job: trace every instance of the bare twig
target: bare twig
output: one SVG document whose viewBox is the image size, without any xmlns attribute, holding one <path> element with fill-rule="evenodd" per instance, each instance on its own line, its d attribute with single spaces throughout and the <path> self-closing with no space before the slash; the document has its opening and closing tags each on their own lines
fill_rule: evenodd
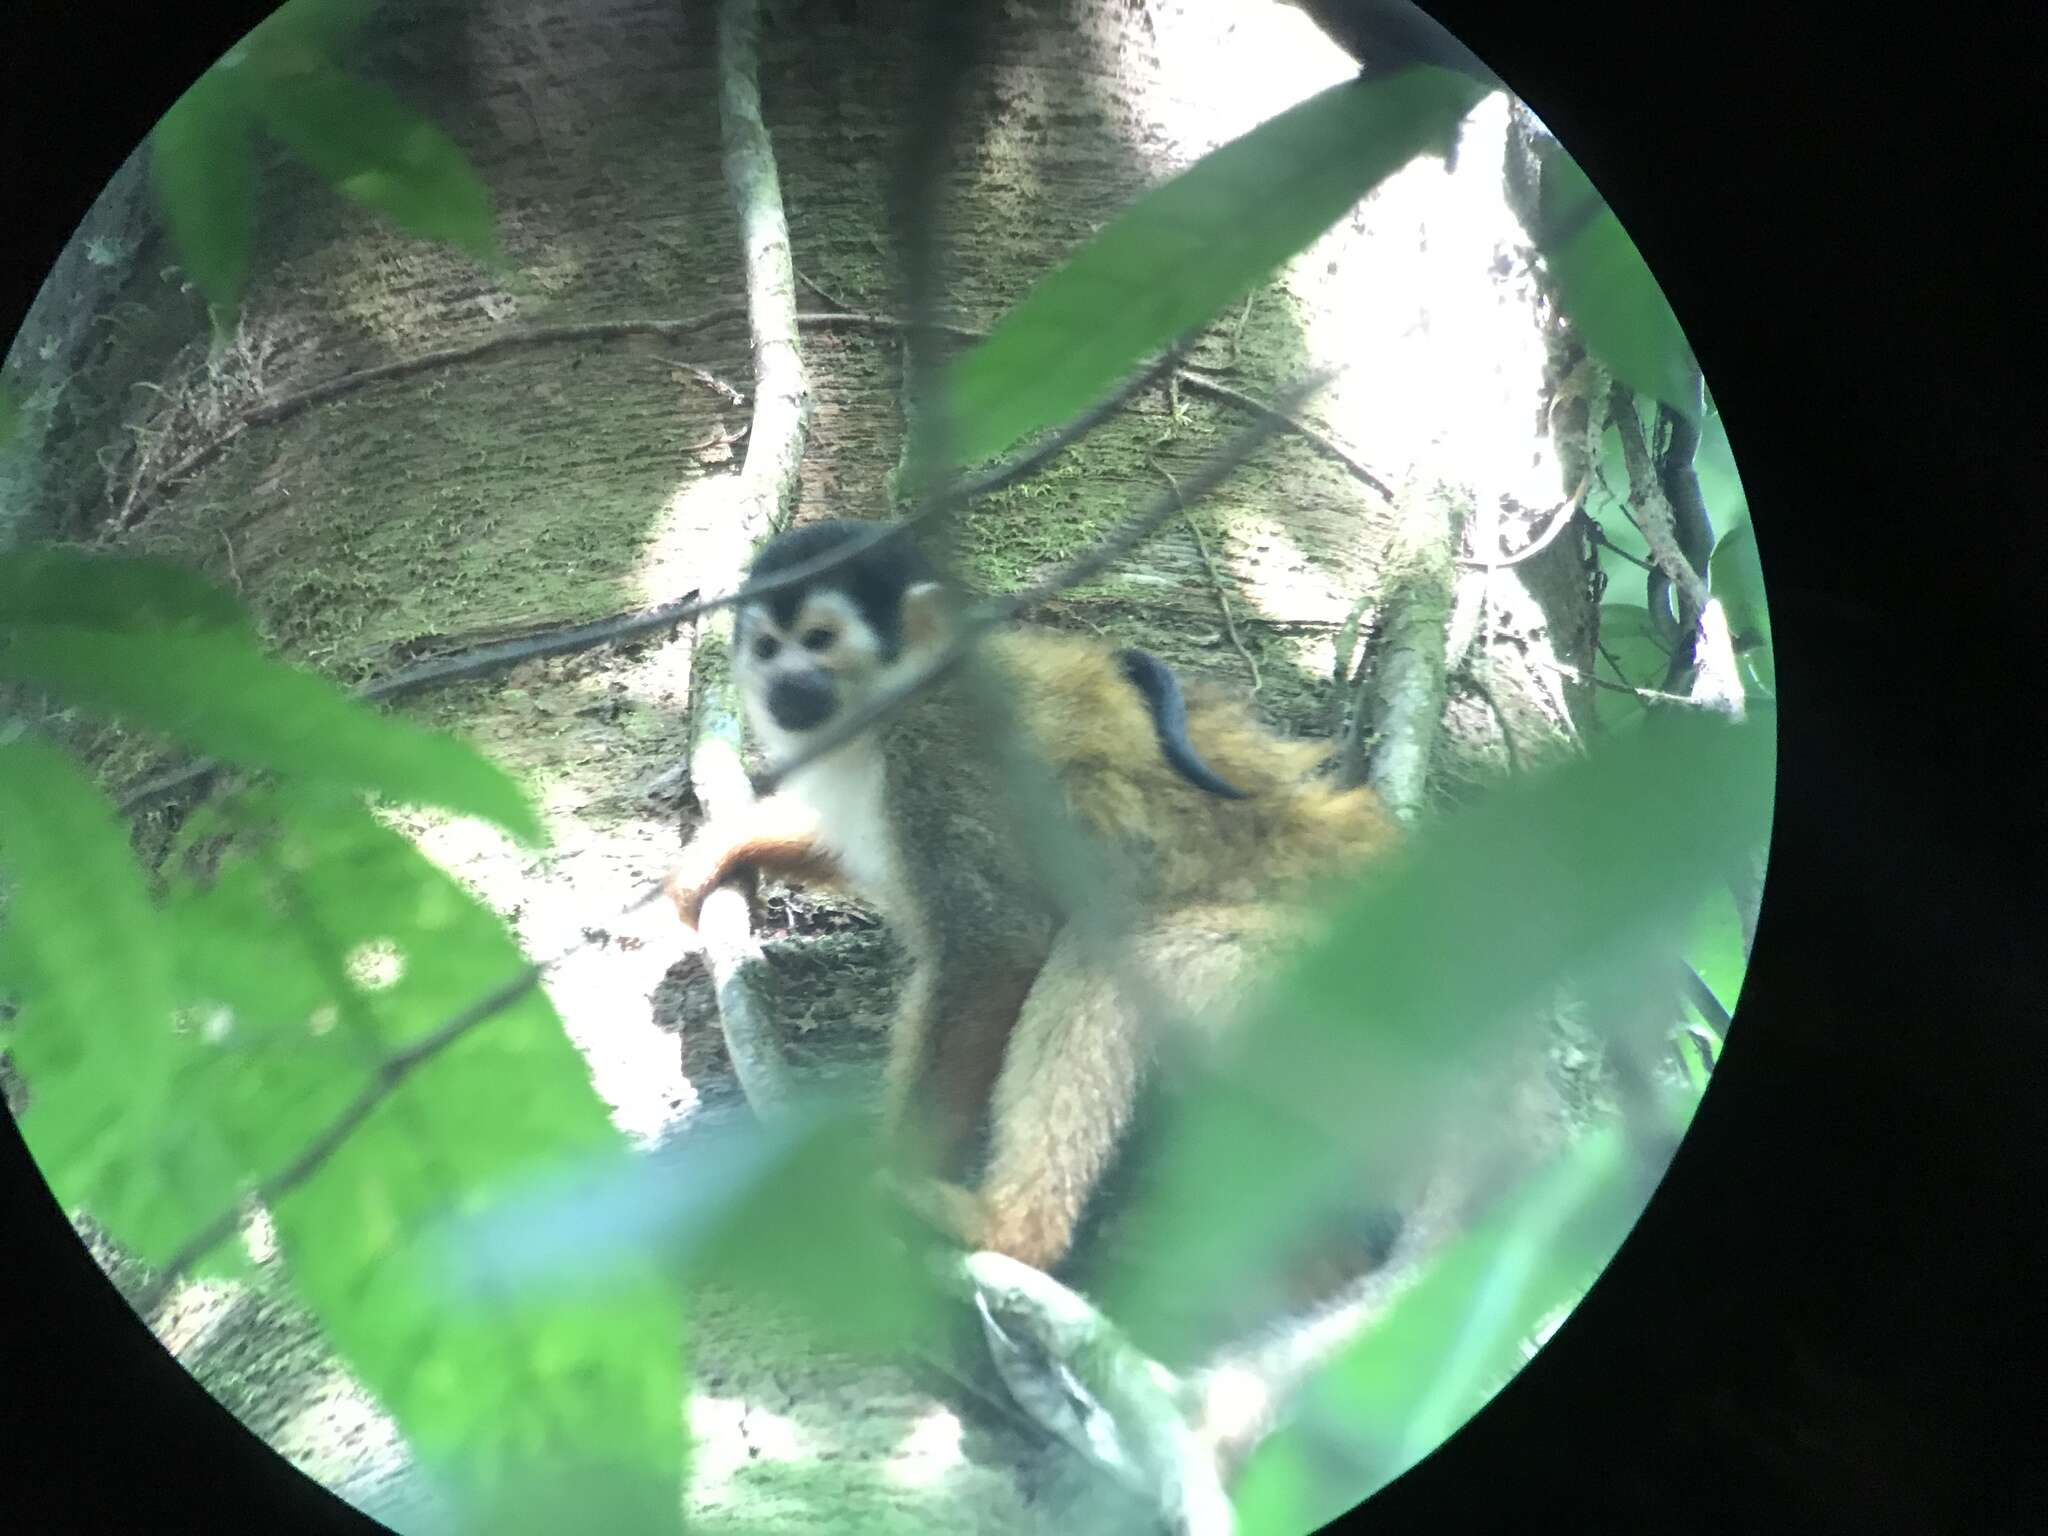
<svg viewBox="0 0 2048 1536">
<path fill-rule="evenodd" d="M 1256 660 L 1247 648 L 1238 629 L 1225 582 L 1210 552 L 1199 521 L 1182 498 L 1178 481 L 1156 456 L 1156 450 L 1171 439 L 1171 433 L 1154 441 L 1147 453 L 1147 460 L 1166 482 L 1180 506 L 1209 578 L 1229 640 L 1247 667 L 1252 680 L 1251 694 L 1255 695 L 1262 689 L 1262 678 Z"/>
<path fill-rule="evenodd" d="M 698 603 L 691 598 L 645 611 L 634 611 L 582 625 L 485 646 L 453 656 L 433 659 L 356 688 L 356 696 L 371 701 L 397 698 L 432 687 L 492 674 L 529 660 L 571 654 L 606 644 L 616 644 L 673 627 L 719 603 Z M 190 765 L 139 781 L 124 793 L 117 809 L 127 816 L 158 802 L 184 786 L 208 779 L 224 765 L 204 758 Z"/>
<path fill-rule="evenodd" d="M 131 528 L 157 498 L 213 461 L 244 434 L 256 428 L 278 424 L 315 406 L 373 383 L 402 378 L 519 347 L 646 337 L 676 339 L 743 318 L 746 310 L 738 306 L 720 306 L 696 316 L 667 320 L 647 319 L 575 323 L 506 331 L 472 342 L 345 373 L 276 398 L 249 411 L 148 482 L 133 485 L 109 523 L 103 538 Z"/>
<path fill-rule="evenodd" d="M 1482 568 L 1490 571 L 1509 568 L 1534 558 L 1551 545 L 1562 531 L 1573 522 L 1590 483 L 1590 474 L 1583 476 L 1572 496 L 1558 508 L 1540 533 L 1530 544 L 1515 552 L 1497 557 L 1459 556 L 1456 563 L 1467 568 Z"/>
<path fill-rule="evenodd" d="M 1682 964 L 1681 969 L 1681 981 L 1685 995 L 1711 1027 L 1725 1039 L 1732 1024 L 1732 1017 L 1712 989 L 1690 964 Z"/>
<path fill-rule="evenodd" d="M 1391 503 L 1395 499 L 1393 490 L 1351 452 L 1279 405 L 1261 401 L 1210 376 L 1183 368 L 1178 375 L 1180 383 L 1193 392 L 1232 405 L 1257 417 L 1267 418 L 1283 429 L 1301 438 L 1318 451 L 1341 465 L 1356 478 Z"/>
<path fill-rule="evenodd" d="M 1583 671 L 1570 665 L 1539 656 L 1530 656 L 1530 660 L 1543 667 L 1578 682 L 1609 691 L 1632 695 L 1644 701 L 1693 707 L 1708 707 L 1687 696 L 1662 692 L 1611 681 Z"/>
<path fill-rule="evenodd" d="M 807 275 L 799 268 L 792 266 L 792 270 L 796 279 L 834 309 L 843 311 L 855 308 L 833 294 Z"/>
<path fill-rule="evenodd" d="M 1246 665 L 1252 680 L 1249 693 L 1256 696 L 1262 689 L 1263 681 L 1257 661 L 1246 645 L 1237 624 L 1225 582 L 1210 552 L 1198 519 L 1190 512 L 1187 521 L 1217 600 L 1227 635 L 1233 647 Z M 1172 476 L 1161 466 L 1156 465 L 1172 484 Z"/>
<path fill-rule="evenodd" d="M 1256 287 L 1247 293 L 1243 307 L 1229 334 L 1229 356 L 1226 368 L 1232 371 L 1239 365 L 1242 334 L 1252 313 L 1259 291 Z"/>
<path fill-rule="evenodd" d="M 669 367 L 686 372 L 706 387 L 726 399 L 736 407 L 745 405 L 745 396 L 740 390 L 702 366 L 683 359 L 664 356 L 658 360 Z"/>
</svg>

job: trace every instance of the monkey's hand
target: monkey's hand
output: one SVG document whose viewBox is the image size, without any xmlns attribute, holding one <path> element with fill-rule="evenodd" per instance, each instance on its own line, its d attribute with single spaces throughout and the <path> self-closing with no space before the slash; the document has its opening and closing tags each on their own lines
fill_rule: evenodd
<svg viewBox="0 0 2048 1536">
<path fill-rule="evenodd" d="M 708 824 L 688 846 L 663 885 L 685 927 L 696 931 L 704 902 L 714 889 L 729 882 L 742 882 L 751 905 L 758 888 L 758 869 L 745 855 L 743 842 L 727 830 Z"/>
<path fill-rule="evenodd" d="M 750 901 L 758 888 L 758 875 L 765 873 L 805 884 L 843 885 L 841 870 L 819 840 L 815 820 L 804 808 L 778 795 L 754 804 L 738 817 L 712 819 L 694 836 L 664 886 L 685 926 L 696 930 L 704 902 L 715 889 L 730 882 L 744 881 Z"/>
</svg>

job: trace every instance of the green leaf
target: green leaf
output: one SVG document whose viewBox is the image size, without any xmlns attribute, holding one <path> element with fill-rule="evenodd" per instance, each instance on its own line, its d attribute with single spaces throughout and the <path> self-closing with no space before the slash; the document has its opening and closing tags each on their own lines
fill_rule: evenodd
<svg viewBox="0 0 2048 1536">
<path fill-rule="evenodd" d="M 1731 530 L 1748 519 L 1748 504 L 1726 432 L 1725 423 L 1718 410 L 1710 410 L 1701 431 L 1700 442 L 1694 457 L 1694 468 L 1712 525 L 1717 530 Z"/>
<path fill-rule="evenodd" d="M 1568 154 L 1558 153 L 1545 163 L 1541 245 L 1562 309 L 1587 346 L 1611 368 L 1616 377 L 1639 394 L 1662 401 L 1697 423 L 1703 411 L 1698 365 L 1666 298 L 1621 224 Z"/>
<path fill-rule="evenodd" d="M 14 994 L 20 1010 L 10 1033 L 10 1050 L 32 1093 L 22 1134 L 58 1199 L 68 1210 L 86 1209 L 145 1262 L 161 1262 L 204 1220 L 233 1202 L 239 1187 L 236 1170 L 207 1128 L 190 1124 L 174 1081 L 191 1044 L 175 1030 L 174 952 L 111 805 L 59 751 L 31 737 L 0 746 L 0 875 L 11 885 L 8 921 L 0 933 L 0 989 Z"/>
<path fill-rule="evenodd" d="M 156 193 L 180 263 L 224 322 L 234 314 L 245 283 L 254 228 L 257 173 L 252 150 L 250 114 L 233 81 L 218 67 L 205 72 L 159 121 L 151 137 L 151 171 Z"/>
<path fill-rule="evenodd" d="M 40 545 L 0 554 L 0 630 L 22 624 L 67 624 L 132 634 L 159 631 L 179 633 L 225 632 L 253 637 L 253 623 L 240 601 L 196 573 L 158 560 L 92 553 L 53 545 Z"/>
<path fill-rule="evenodd" d="M 1708 895 L 1696 917 L 1687 951 L 1688 962 L 1732 1016 L 1746 971 L 1740 918 L 1732 893 L 1724 887 Z"/>
<path fill-rule="evenodd" d="M 878 1355 L 905 1345 L 932 1313 L 933 1299 L 923 1273 L 895 1237 L 894 1225 L 872 1173 L 878 1165 L 866 1116 L 842 1112 L 795 1125 L 778 1137 L 745 1180 L 744 1199 L 728 1200 L 689 1245 L 691 1271 L 783 1318 L 818 1348 Z"/>
<path fill-rule="evenodd" d="M 1423 1458 L 1480 1408 L 1523 1365 L 1522 1343 L 1589 1281 L 1613 1254 L 1642 1209 L 1648 1190 L 1630 1167 L 1622 1138 L 1612 1129 L 1594 1132 L 1506 1198 L 1475 1229 L 1452 1244 L 1420 1280 L 1319 1376 L 1310 1391 L 1329 1419 L 1344 1424 L 1348 1442 L 1360 1452 L 1355 1486 L 1321 1490 L 1320 1501 L 1296 1490 L 1297 1530 L 1313 1528 L 1369 1496 Z M 1264 1480 L 1257 1463 L 1300 1455 L 1291 1431 L 1283 1429 L 1245 1471 L 1248 1485 Z M 1279 1528 L 1247 1523 L 1247 1532 Z"/>
<path fill-rule="evenodd" d="M 354 1372 L 392 1413 L 424 1464 L 457 1491 L 484 1530 L 673 1532 L 680 1512 L 682 1323 L 678 1288 L 643 1257 L 595 1256 L 558 1286 L 505 1293 L 491 1264 L 465 1286 L 452 1276 L 443 1235 L 470 1213 L 502 1205 L 567 1162 L 622 1158 L 625 1148 L 544 991 L 536 986 L 417 1065 L 271 1212 L 290 1278 Z M 527 967 L 502 918 L 358 804 L 334 794 L 297 789 L 249 796 L 239 809 L 245 831 L 210 884 L 180 883 L 174 895 L 185 989 L 220 1001 L 232 1021 L 202 1070 L 183 1083 L 190 1114 L 203 1116 L 250 1170 L 273 1175 L 327 1128 L 397 1050 L 416 1044 Z"/>
<path fill-rule="evenodd" d="M 12 625 L 0 650 L 0 675 L 46 687 L 68 703 L 140 728 L 153 729 L 202 752 L 245 766 L 278 770 L 317 783 L 344 785 L 488 819 L 531 844 L 544 840 L 543 829 L 525 797 L 500 770 L 464 743 L 379 713 L 324 678 L 280 664 L 238 635 L 222 633 L 113 632 L 71 623 Z"/>
<path fill-rule="evenodd" d="M 1745 521 L 1732 528 L 1720 539 L 1711 557 L 1708 570 L 1710 592 L 1721 601 L 1728 618 L 1731 632 L 1739 645 L 1748 639 L 1768 646 L 1771 632 L 1761 569 L 1751 524 Z"/>
<path fill-rule="evenodd" d="M 1433 825 L 1333 906 L 1321 938 L 1250 1003 L 1229 1051 L 1166 1132 L 1156 1192 L 1133 1216 L 1131 1249 L 1228 1294 L 1259 1254 L 1284 1250 L 1331 1192 L 1370 1167 L 1396 1188 L 1425 1175 L 1432 1129 L 1473 1111 L 1469 1094 L 1566 985 L 1593 991 L 1643 953 L 1678 949 L 1704 895 L 1723 881 L 1728 850 L 1758 845 L 1769 826 L 1775 719 L 1765 706 L 1740 725 L 1679 713 L 1605 743 L 1594 756 L 1513 782 L 1483 804 Z M 1116 1281 L 1108 1305 L 1115 1316 L 1136 1320 L 1146 1309 Z"/>
<path fill-rule="evenodd" d="M 1595 656 L 1594 671 L 1596 677 L 1633 688 L 1659 689 L 1669 665 L 1669 653 L 1653 631 L 1648 609 L 1638 605 L 1603 604 L 1601 608 L 1600 647 Z M 1641 719 L 1647 705 L 1640 697 L 1606 688 L 1595 688 L 1594 701 L 1596 717 L 1604 731 L 1614 732 Z"/>
<path fill-rule="evenodd" d="M 1603 603 L 1599 611 L 1599 635 L 1603 643 L 1641 640 L 1656 643 L 1657 637 L 1647 608 L 1641 605 Z"/>
<path fill-rule="evenodd" d="M 489 194 L 458 146 L 433 124 L 410 109 L 389 91 L 321 65 L 257 76 L 254 95 L 266 129 L 344 196 L 385 214 L 410 233 L 448 242 L 487 262 L 496 258 L 496 237 Z"/>
<path fill-rule="evenodd" d="M 1423 151 L 1443 146 L 1485 90 L 1463 75 L 1419 66 L 1375 83 L 1353 81 L 1323 92 L 1212 153 L 1144 197 L 1032 290 L 982 343 L 948 369 L 946 386 L 955 457 L 968 464 L 996 455 L 1030 433 L 1067 419 L 1099 399 L 1136 365 L 1205 322 L 1318 237 L 1378 183 Z"/>
</svg>

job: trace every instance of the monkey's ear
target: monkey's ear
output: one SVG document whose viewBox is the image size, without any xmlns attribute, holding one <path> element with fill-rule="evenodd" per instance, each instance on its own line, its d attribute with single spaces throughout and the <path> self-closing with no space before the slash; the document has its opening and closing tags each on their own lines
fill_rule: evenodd
<svg viewBox="0 0 2048 1536">
<path fill-rule="evenodd" d="M 949 595 L 939 583 L 926 581 L 915 584 L 906 589 L 902 601 L 902 632 L 905 651 L 918 652 L 943 646 L 952 636 L 953 616 Z"/>
</svg>

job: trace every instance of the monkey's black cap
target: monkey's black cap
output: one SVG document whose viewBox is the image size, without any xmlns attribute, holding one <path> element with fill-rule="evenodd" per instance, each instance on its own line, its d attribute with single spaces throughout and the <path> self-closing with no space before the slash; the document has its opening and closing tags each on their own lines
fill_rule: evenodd
<svg viewBox="0 0 2048 1536">
<path fill-rule="evenodd" d="M 866 625 L 873 631 L 890 658 L 900 649 L 902 597 L 911 586 L 936 579 L 934 569 L 913 541 L 906 526 L 838 519 L 807 524 L 782 533 L 762 547 L 751 566 L 750 576 L 756 580 L 826 560 L 857 542 L 874 538 L 879 525 L 893 530 L 842 563 L 758 599 L 781 626 L 793 627 L 807 595 L 821 589 L 842 592 L 853 602 Z"/>
</svg>

